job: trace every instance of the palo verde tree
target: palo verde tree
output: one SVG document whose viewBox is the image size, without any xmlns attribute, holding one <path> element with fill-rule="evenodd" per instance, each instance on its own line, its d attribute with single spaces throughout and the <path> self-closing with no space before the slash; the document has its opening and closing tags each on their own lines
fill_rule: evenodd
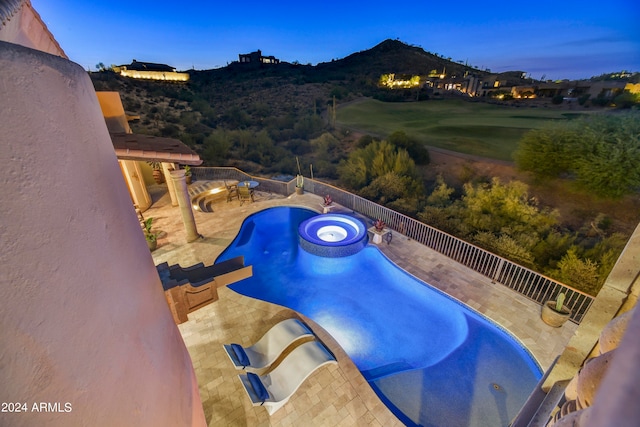
<svg viewBox="0 0 640 427">
<path fill-rule="evenodd" d="M 392 202 L 398 199 L 415 197 L 422 192 L 422 184 L 417 173 L 414 161 L 410 157 L 407 150 L 398 147 L 386 141 L 374 141 L 365 147 L 351 152 L 348 158 L 342 161 L 338 167 L 338 174 L 343 185 L 370 199 L 383 204 Z"/>
</svg>

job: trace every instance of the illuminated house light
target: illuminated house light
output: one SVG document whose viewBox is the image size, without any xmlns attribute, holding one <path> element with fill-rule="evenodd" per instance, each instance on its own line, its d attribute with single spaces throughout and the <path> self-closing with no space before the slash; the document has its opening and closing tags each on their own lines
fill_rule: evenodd
<svg viewBox="0 0 640 427">
<path fill-rule="evenodd" d="M 404 89 L 418 87 L 420 84 L 420 76 L 416 75 L 411 77 L 407 79 L 396 79 L 394 73 L 380 75 L 379 85 L 385 87 L 392 89 Z"/>
<path fill-rule="evenodd" d="M 167 81 L 184 82 L 189 80 L 189 74 L 176 72 L 175 68 L 169 66 L 165 64 L 160 64 L 136 61 L 135 58 L 129 65 L 112 66 L 112 70 L 124 77 L 137 79 L 158 80 Z"/>
</svg>

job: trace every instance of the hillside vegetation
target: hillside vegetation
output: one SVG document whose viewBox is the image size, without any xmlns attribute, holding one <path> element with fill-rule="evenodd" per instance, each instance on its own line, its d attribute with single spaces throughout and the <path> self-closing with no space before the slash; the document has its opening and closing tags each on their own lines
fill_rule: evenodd
<svg viewBox="0 0 640 427">
<path fill-rule="evenodd" d="M 527 132 L 546 129 L 549 122 L 571 123 L 578 114 L 564 109 L 526 108 L 435 96 L 420 102 L 380 102 L 424 99 L 419 89 L 397 92 L 377 86 L 382 73 L 417 74 L 445 68 L 460 75 L 473 69 L 397 41 L 387 40 L 374 48 L 316 66 L 284 63 L 250 67 L 235 63 L 221 69 L 190 72 L 191 78 L 187 85 L 126 79 L 108 71 L 91 74 L 96 90 L 119 91 L 126 111 L 141 118 L 131 124 L 134 132 L 180 139 L 200 154 L 205 166 L 236 166 L 252 174 L 268 176 L 297 174 L 297 159 L 305 172 L 313 164 L 314 177 L 330 182 L 440 228 L 588 292 L 596 292 L 640 217 L 637 192 L 614 201 L 594 197 L 570 186 L 572 169 L 548 181 L 537 180 L 515 169 L 510 161 Z M 468 160 L 433 164 L 425 147 L 438 147 L 472 155 Z"/>
</svg>

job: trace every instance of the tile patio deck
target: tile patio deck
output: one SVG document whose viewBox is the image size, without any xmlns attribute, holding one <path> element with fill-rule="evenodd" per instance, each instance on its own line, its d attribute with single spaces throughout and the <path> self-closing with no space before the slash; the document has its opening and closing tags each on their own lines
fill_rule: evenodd
<svg viewBox="0 0 640 427">
<path fill-rule="evenodd" d="M 339 345 L 314 322 L 286 308 L 240 295 L 226 288 L 220 288 L 218 301 L 189 315 L 190 320 L 179 327 L 193 362 L 207 421 L 212 426 L 387 426 L 402 425 L 380 401 Z M 499 284 L 492 284 L 489 279 L 395 232 L 391 244 L 382 243 L 379 247 L 388 257 L 405 270 L 483 314 L 512 333 L 527 347 L 545 370 L 570 339 L 578 326 L 568 322 L 561 328 L 551 328 L 540 320 L 540 306 Z M 339 364 L 322 367 L 308 378 L 284 407 L 270 417 L 262 407 L 252 407 L 222 346 L 230 341 L 249 346 L 276 322 L 296 315 L 308 323 L 317 335 L 336 355 Z M 199 233 L 205 237 L 193 243 L 186 243 L 180 209 L 172 206 L 165 188 L 155 187 L 152 193 L 154 205 L 144 213 L 145 217 L 154 217 L 154 229 L 159 232 L 158 249 L 151 254 L 156 265 L 162 262 L 187 266 L 200 262 L 210 265 L 235 237 L 245 217 L 268 207 L 286 205 L 306 207 L 320 212 L 321 197 L 310 194 L 283 196 L 256 191 L 256 203 L 227 202 L 223 200 L 213 205 L 214 213 L 194 212 Z"/>
</svg>

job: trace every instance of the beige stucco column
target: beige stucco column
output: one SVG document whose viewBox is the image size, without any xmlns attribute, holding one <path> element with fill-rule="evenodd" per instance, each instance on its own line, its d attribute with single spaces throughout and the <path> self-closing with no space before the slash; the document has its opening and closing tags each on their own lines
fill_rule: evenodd
<svg viewBox="0 0 640 427">
<path fill-rule="evenodd" d="M 150 207 L 152 202 L 151 198 L 146 188 L 138 162 L 130 160 L 120 160 L 119 162 L 123 176 L 127 184 L 132 201 L 142 211 L 144 211 Z"/>
<path fill-rule="evenodd" d="M 178 206 L 179 204 L 177 197 L 177 189 L 170 175 L 171 171 L 175 169 L 175 165 L 172 163 L 166 163 L 161 163 L 165 180 L 167 184 L 168 189 L 172 206 Z"/>
<path fill-rule="evenodd" d="M 185 169 L 179 169 L 170 172 L 171 182 L 168 186 L 174 185 L 176 190 L 176 195 L 181 212 L 187 235 L 186 236 L 187 242 L 192 242 L 202 237 L 198 232 L 196 227 L 195 220 L 188 192 L 185 176 Z"/>
</svg>

